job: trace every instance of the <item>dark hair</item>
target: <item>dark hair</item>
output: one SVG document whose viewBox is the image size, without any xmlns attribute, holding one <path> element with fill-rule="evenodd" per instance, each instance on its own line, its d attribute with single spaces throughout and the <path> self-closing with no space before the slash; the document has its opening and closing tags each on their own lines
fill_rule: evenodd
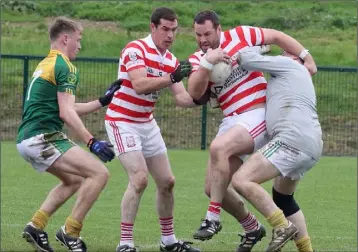
<svg viewBox="0 0 358 252">
<path fill-rule="evenodd" d="M 156 9 L 155 9 L 152 14 L 151 17 L 151 23 L 152 23 L 157 27 L 160 23 L 160 19 L 162 19 L 172 21 L 177 20 L 177 16 L 175 12 L 171 9 L 166 7 L 160 7 Z"/>
<path fill-rule="evenodd" d="M 73 32 L 78 31 L 82 32 L 83 29 L 80 23 L 72 20 L 68 18 L 64 17 L 60 17 L 56 18 L 52 25 L 49 28 L 49 33 L 50 39 L 51 41 L 56 40 L 59 34 L 63 32 Z"/>
<path fill-rule="evenodd" d="M 216 12 L 215 12 L 211 10 L 205 10 L 196 14 L 195 18 L 194 19 L 194 25 L 195 23 L 200 24 L 204 24 L 207 20 L 212 22 L 213 26 L 214 30 L 215 29 L 220 25 L 220 21 L 219 17 Z"/>
</svg>

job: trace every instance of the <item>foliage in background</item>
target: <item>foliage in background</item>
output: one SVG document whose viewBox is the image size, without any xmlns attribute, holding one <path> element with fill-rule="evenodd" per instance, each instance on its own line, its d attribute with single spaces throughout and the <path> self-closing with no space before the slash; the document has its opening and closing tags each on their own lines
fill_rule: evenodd
<svg viewBox="0 0 358 252">
<path fill-rule="evenodd" d="M 193 18 L 198 11 L 206 9 L 213 9 L 220 15 L 223 28 L 227 29 L 239 25 L 251 25 L 279 29 L 296 38 L 310 49 L 319 65 L 335 65 L 356 66 L 356 28 L 357 22 L 356 5 L 353 1 L 325 2 L 287 1 L 267 1 L 263 2 L 243 1 L 114 1 L 47 1 L 6 1 L 1 3 L 3 7 L 2 18 L 2 30 L 3 34 L 2 53 L 44 55 L 48 49 L 48 44 L 46 31 L 49 20 L 55 16 L 64 15 L 83 20 L 85 26 L 90 21 L 94 21 L 86 27 L 83 39 L 83 49 L 79 56 L 104 57 L 118 57 L 120 50 L 128 41 L 145 35 L 148 31 L 150 15 L 154 8 L 165 5 L 172 8 L 177 12 L 181 28 L 173 47 L 173 51 L 179 58 L 186 58 L 196 47 L 192 26 Z M 100 21 L 104 25 L 98 25 Z M 279 52 L 275 48 L 274 53 Z"/>
<path fill-rule="evenodd" d="M 162 1 L 136 1 L 120 2 L 100 1 L 32 2 L 8 1 L 2 3 L 2 30 L 1 51 L 6 54 L 47 55 L 49 48 L 47 26 L 54 16 L 66 15 L 80 20 L 85 28 L 79 57 L 107 57 L 117 59 L 122 48 L 131 40 L 147 36 L 150 14 L 154 8 L 164 5 L 174 8 L 179 17 L 180 29 L 172 50 L 179 59 L 186 59 L 197 47 L 192 29 L 192 21 L 196 12 L 205 9 L 213 9 L 220 15 L 223 27 L 225 29 L 241 24 L 269 27 L 281 30 L 296 38 L 311 51 L 317 64 L 321 66 L 356 66 L 356 4 L 352 2 L 267 1 L 263 2 L 205 1 L 166 2 Z M 345 153 L 349 155 L 356 153 L 356 77 L 356 73 L 330 73 L 320 71 L 314 79 L 318 98 L 318 108 L 325 135 L 325 153 Z M 183 146 L 191 148 L 199 148 L 201 125 L 201 110 L 175 109 L 169 93 L 164 92 L 158 104 L 155 115 L 162 127 L 165 138 L 171 147 Z M 1 65 L 2 101 L 11 100 L 3 103 L 3 109 L 0 116 L 2 128 L 1 136 L 9 136 L 20 120 L 23 73 L 23 62 L 19 60 L 3 60 Z M 111 64 L 75 62 L 81 73 L 81 83 L 78 98 L 86 100 L 97 95 L 117 76 L 117 64 Z M 216 128 L 221 118 L 221 112 L 208 109 L 208 144 L 216 132 Z M 105 134 L 103 126 L 103 111 L 85 118 L 89 127 L 99 134 Z M 38 61 L 30 61 L 29 72 L 33 71 Z M 278 47 L 273 47 L 273 54 L 279 53 Z M 192 118 L 189 132 L 188 125 L 188 118 Z M 180 131 L 183 135 L 178 138 Z"/>
</svg>

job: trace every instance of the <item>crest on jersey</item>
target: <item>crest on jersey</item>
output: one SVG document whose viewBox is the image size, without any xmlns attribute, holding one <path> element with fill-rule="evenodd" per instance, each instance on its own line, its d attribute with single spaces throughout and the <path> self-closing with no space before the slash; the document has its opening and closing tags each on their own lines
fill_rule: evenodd
<svg viewBox="0 0 358 252">
<path fill-rule="evenodd" d="M 70 73 L 67 78 L 67 82 L 70 84 L 76 84 L 77 80 L 77 78 L 75 74 L 74 73 Z"/>
<path fill-rule="evenodd" d="M 129 52 L 128 55 L 129 55 L 129 59 L 132 61 L 136 61 L 137 59 L 137 53 L 135 52 Z"/>
<path fill-rule="evenodd" d="M 215 88 L 214 86 L 215 92 L 216 94 L 220 94 L 223 88 L 223 86 L 216 86 Z"/>
<path fill-rule="evenodd" d="M 126 139 L 127 146 L 128 148 L 135 147 L 136 145 L 135 140 L 133 136 L 127 136 Z"/>
</svg>

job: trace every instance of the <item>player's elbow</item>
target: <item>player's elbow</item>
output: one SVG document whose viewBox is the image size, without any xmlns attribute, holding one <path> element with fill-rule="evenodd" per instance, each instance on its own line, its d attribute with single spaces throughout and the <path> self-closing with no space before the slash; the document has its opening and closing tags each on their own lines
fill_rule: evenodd
<svg viewBox="0 0 358 252">
<path fill-rule="evenodd" d="M 201 98 L 204 94 L 207 87 L 206 81 L 202 82 L 201 81 L 197 81 L 196 78 L 189 78 L 188 83 L 188 92 L 191 97 L 195 100 L 197 100 Z"/>
<path fill-rule="evenodd" d="M 61 120 L 67 124 L 71 119 L 71 116 L 72 112 L 69 108 L 65 107 L 60 107 L 59 112 L 59 116 Z"/>
<path fill-rule="evenodd" d="M 136 93 L 136 94 L 140 95 L 145 94 L 150 92 L 146 92 L 145 88 L 142 86 L 140 81 L 132 81 L 132 86 L 134 90 Z"/>
<path fill-rule="evenodd" d="M 190 91 L 192 92 L 189 91 L 189 93 L 192 98 L 192 99 L 197 100 L 199 100 L 203 95 L 203 93 L 195 90 Z"/>
<path fill-rule="evenodd" d="M 68 116 L 66 116 L 66 113 L 64 111 L 60 110 L 59 116 L 62 121 L 67 122 L 68 120 Z"/>
<path fill-rule="evenodd" d="M 192 84 L 193 83 L 188 82 L 188 91 L 189 95 L 193 98 L 191 99 L 197 100 L 202 96 L 201 91 L 194 87 L 196 86 Z"/>
</svg>

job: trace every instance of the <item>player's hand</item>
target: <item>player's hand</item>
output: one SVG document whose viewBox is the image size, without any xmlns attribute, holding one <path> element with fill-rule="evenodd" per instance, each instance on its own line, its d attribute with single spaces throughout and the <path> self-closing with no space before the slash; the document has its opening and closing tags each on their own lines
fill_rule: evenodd
<svg viewBox="0 0 358 252">
<path fill-rule="evenodd" d="M 101 103 L 102 107 L 109 105 L 112 100 L 113 97 L 115 92 L 120 88 L 122 83 L 122 79 L 117 79 L 119 80 L 114 81 L 109 87 L 106 91 L 104 95 L 99 98 L 99 102 Z"/>
<path fill-rule="evenodd" d="M 192 66 L 190 62 L 187 59 L 186 61 L 182 61 L 175 70 L 175 71 L 170 74 L 170 78 L 172 82 L 172 83 L 176 83 L 181 81 L 184 77 L 188 77 L 190 74 L 192 70 Z"/>
<path fill-rule="evenodd" d="M 106 141 L 100 141 L 94 138 L 93 138 L 91 139 L 90 139 L 87 145 L 91 152 L 101 159 L 104 163 L 111 161 L 115 156 L 115 154 L 112 148 L 113 146 L 112 144 Z"/>
<path fill-rule="evenodd" d="M 206 53 L 205 58 L 208 62 L 214 65 L 222 61 L 228 63 L 226 64 L 230 64 L 230 57 L 226 52 L 221 49 L 223 48 L 219 48 L 213 49 L 209 48 Z"/>
<path fill-rule="evenodd" d="M 220 104 L 217 96 L 214 92 L 210 91 L 210 96 L 209 103 L 211 107 L 211 108 L 215 109 L 216 108 L 220 108 Z"/>
<path fill-rule="evenodd" d="M 312 56 L 310 54 L 308 55 L 304 58 L 304 65 L 308 70 L 312 76 L 317 73 L 317 67 L 314 61 Z"/>
<path fill-rule="evenodd" d="M 271 45 L 262 45 L 260 46 L 261 50 L 261 54 L 265 54 L 271 51 Z"/>
</svg>

